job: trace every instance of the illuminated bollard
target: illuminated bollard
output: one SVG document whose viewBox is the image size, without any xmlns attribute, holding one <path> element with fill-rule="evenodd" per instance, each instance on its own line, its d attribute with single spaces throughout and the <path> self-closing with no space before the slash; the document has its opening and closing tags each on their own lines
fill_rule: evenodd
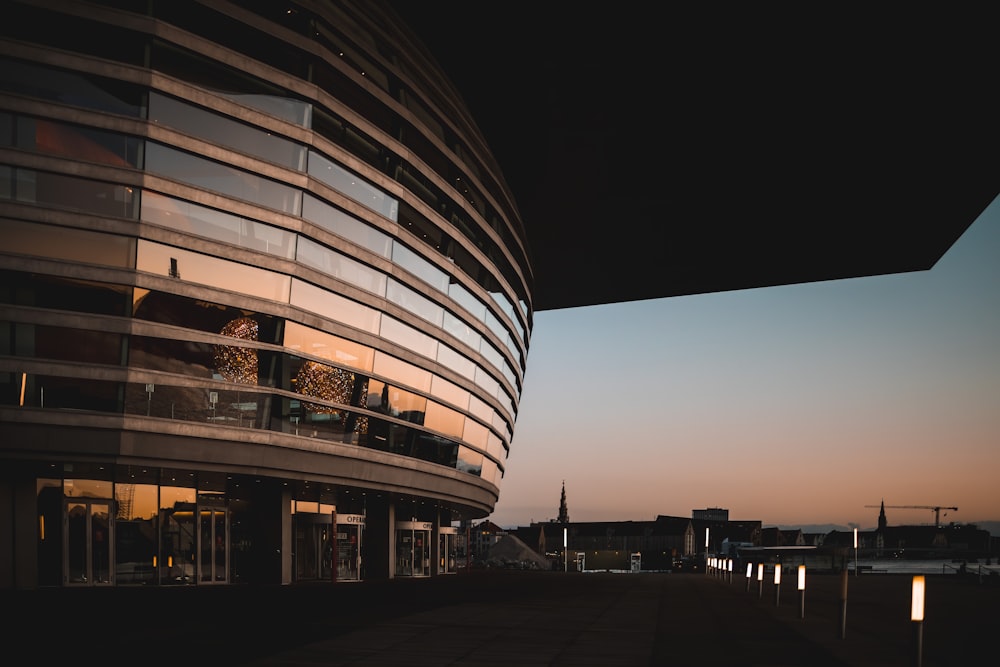
<svg viewBox="0 0 1000 667">
<path fill-rule="evenodd" d="M 923 575 L 915 575 L 912 581 L 911 620 L 914 624 L 914 666 L 921 667 L 922 663 L 922 632 L 924 616 L 925 578 Z"/>
<path fill-rule="evenodd" d="M 763 590 L 763 586 L 764 564 L 759 562 L 758 567 L 757 577 L 758 583 L 758 598 L 762 600 Z"/>
<path fill-rule="evenodd" d="M 752 562 L 748 562 L 746 568 L 746 592 L 749 592 L 752 578 L 752 572 L 753 566 Z"/>
<path fill-rule="evenodd" d="M 775 607 L 779 606 L 780 595 L 781 573 L 781 564 L 779 563 L 774 566 L 774 575 L 775 603 Z"/>
<path fill-rule="evenodd" d="M 798 580 L 797 587 L 799 592 L 800 612 L 800 618 L 805 618 L 805 595 L 806 573 L 806 566 L 802 564 L 798 566 Z"/>
<path fill-rule="evenodd" d="M 732 584 L 733 582 L 733 566 L 734 566 L 732 557 L 727 562 L 728 571 L 728 575 L 729 583 Z"/>
</svg>

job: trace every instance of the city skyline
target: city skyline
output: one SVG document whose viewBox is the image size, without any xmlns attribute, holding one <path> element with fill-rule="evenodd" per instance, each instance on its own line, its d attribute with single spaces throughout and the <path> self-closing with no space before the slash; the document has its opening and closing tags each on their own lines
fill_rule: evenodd
<svg viewBox="0 0 1000 667">
<path fill-rule="evenodd" d="M 1000 491 L 994 482 L 1000 461 L 1000 202 L 994 201 L 930 271 L 678 297 L 536 313 L 522 403 L 499 501 L 489 519 L 503 528 L 556 518 L 564 480 L 570 521 L 650 520 L 658 515 L 689 516 L 692 509 L 723 506 L 734 520 L 760 520 L 766 525 L 824 524 L 874 526 L 879 510 L 864 507 L 873 504 L 959 507 L 958 512 L 942 512 L 942 522 L 979 523 L 1000 520 Z M 933 523 L 932 510 L 889 510 L 891 524 Z"/>
</svg>

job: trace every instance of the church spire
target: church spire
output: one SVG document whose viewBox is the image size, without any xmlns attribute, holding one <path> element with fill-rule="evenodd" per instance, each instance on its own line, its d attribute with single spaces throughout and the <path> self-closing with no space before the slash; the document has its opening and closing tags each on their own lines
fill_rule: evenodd
<svg viewBox="0 0 1000 667">
<path fill-rule="evenodd" d="M 883 531 L 887 526 L 887 521 L 885 511 L 884 498 L 881 503 L 881 507 L 880 512 L 878 519 L 878 530 Z"/>
<path fill-rule="evenodd" d="M 569 518 L 566 499 L 565 482 L 563 479 L 562 487 L 559 510 L 558 521 L 560 523 L 569 523 Z"/>
</svg>

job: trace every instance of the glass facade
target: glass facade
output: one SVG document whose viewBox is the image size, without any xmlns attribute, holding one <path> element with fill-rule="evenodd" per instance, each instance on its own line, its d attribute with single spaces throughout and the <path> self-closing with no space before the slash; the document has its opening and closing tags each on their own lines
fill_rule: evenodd
<svg viewBox="0 0 1000 667">
<path fill-rule="evenodd" d="M 81 3 L 65 0 L 40 5 L 14 0 L 0 36 L 0 337 L 0 458 L 10 473 L 1 480 L 13 515 L 38 519 L 10 528 L 15 552 L 39 565 L 24 586 L 179 585 L 350 580 L 454 573 L 461 534 L 454 524 L 487 516 L 496 502 L 517 415 L 531 328 L 530 270 L 521 223 L 498 168 L 458 98 L 400 33 L 381 4 L 293 3 L 294 13 L 212 8 L 198 2 L 146 3 L 122 10 L 117 3 Z M 83 20 L 99 39 L 55 38 Z"/>
</svg>

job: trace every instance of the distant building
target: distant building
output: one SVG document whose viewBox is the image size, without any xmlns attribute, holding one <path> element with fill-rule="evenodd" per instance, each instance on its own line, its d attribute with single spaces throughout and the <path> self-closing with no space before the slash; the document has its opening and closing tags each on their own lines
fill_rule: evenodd
<svg viewBox="0 0 1000 667">
<path fill-rule="evenodd" d="M 722 508 L 707 508 L 705 509 L 696 509 L 692 511 L 692 518 L 696 520 L 707 521 L 718 521 L 727 522 L 729 519 L 729 510 Z"/>
</svg>

